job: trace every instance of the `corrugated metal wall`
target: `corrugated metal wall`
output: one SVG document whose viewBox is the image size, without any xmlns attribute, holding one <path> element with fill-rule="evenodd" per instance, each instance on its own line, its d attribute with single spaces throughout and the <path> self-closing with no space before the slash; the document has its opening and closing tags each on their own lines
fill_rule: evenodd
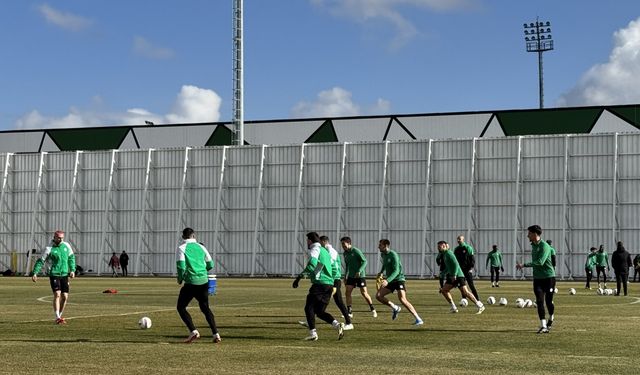
<svg viewBox="0 0 640 375">
<path fill-rule="evenodd" d="M 191 226 L 216 258 L 218 274 L 263 276 L 297 274 L 304 263 L 304 233 L 314 230 L 328 235 L 338 249 L 340 237 L 348 234 L 369 259 L 368 274 L 375 274 L 380 268 L 377 246 L 379 238 L 388 238 L 401 256 L 407 276 L 430 277 L 439 272 L 435 265 L 436 241 L 443 239 L 453 244 L 460 233 L 477 249 L 478 274 L 487 276 L 486 255 L 494 243 L 503 251 L 507 276 L 522 277 L 514 268 L 515 263 L 531 256 L 525 228 L 536 223 L 544 228 L 543 238 L 552 240 L 558 253 L 558 275 L 564 278 L 583 275 L 583 266 L 588 247 L 603 245 L 611 253 L 617 240 L 622 240 L 633 254 L 640 243 L 640 134 L 602 134 L 571 136 L 542 136 L 476 139 L 286 145 L 30 154 L 0 154 L 3 180 L 0 202 L 0 268 L 10 268 L 12 251 L 18 252 L 18 271 L 25 272 L 27 249 L 42 249 L 56 229 L 63 229 L 77 250 L 78 264 L 97 273 L 105 273 L 110 253 L 126 250 L 130 255 L 132 274 L 173 274 L 175 266 L 174 253 L 182 227 Z"/>
</svg>

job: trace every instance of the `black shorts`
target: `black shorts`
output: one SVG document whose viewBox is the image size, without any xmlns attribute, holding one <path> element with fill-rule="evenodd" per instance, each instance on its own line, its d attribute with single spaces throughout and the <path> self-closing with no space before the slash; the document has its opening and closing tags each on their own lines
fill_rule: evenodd
<svg viewBox="0 0 640 375">
<path fill-rule="evenodd" d="M 602 273 L 606 272 L 606 266 L 597 266 L 595 267 L 597 272 L 604 272 Z"/>
<path fill-rule="evenodd" d="M 405 281 L 394 281 L 390 283 L 389 283 L 384 287 L 392 292 L 393 292 L 397 290 L 406 290 Z"/>
<path fill-rule="evenodd" d="M 63 293 L 69 293 L 69 287 L 68 276 L 60 277 L 54 276 L 50 276 L 50 285 L 53 292 L 60 291 Z"/>
<path fill-rule="evenodd" d="M 455 277 L 447 276 L 446 279 L 445 284 L 448 284 L 453 286 L 454 287 L 460 288 L 466 285 L 467 285 L 467 283 L 465 277 Z"/>
<path fill-rule="evenodd" d="M 364 278 L 356 278 L 348 277 L 346 280 L 345 285 L 350 286 L 356 286 L 360 288 L 362 288 L 366 287 L 366 279 Z"/>
<path fill-rule="evenodd" d="M 542 292 L 545 293 L 554 293 L 555 288 L 556 284 L 556 280 L 554 276 L 550 278 L 536 279 L 533 280 L 533 287 L 534 293 Z"/>
<path fill-rule="evenodd" d="M 317 284 L 312 284 L 310 288 L 308 293 L 307 300 L 313 302 L 316 306 L 319 304 L 328 305 L 331 299 L 332 295 L 333 285 Z"/>
</svg>

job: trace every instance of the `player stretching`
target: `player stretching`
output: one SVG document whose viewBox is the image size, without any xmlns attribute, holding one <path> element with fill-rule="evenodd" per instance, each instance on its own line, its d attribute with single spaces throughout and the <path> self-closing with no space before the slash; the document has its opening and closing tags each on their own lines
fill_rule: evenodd
<svg viewBox="0 0 640 375">
<path fill-rule="evenodd" d="M 64 241 L 64 232 L 59 230 L 54 233 L 52 241 L 44 250 L 42 255 L 35 264 L 32 274 L 32 281 L 37 282 L 37 275 L 45 263 L 50 260 L 51 266 L 49 274 L 50 284 L 53 294 L 53 309 L 56 317 L 55 324 L 66 324 L 66 320 L 62 315 L 69 297 L 69 278 L 74 279 L 76 266 L 74 253 L 70 244 Z"/>
<path fill-rule="evenodd" d="M 555 276 L 555 271 L 551 259 L 551 249 L 549 245 L 541 239 L 542 229 L 539 225 L 533 225 L 528 228 L 528 237 L 531 242 L 532 248 L 532 261 L 522 264 L 516 262 L 516 269 L 520 270 L 524 267 L 533 267 L 533 288 L 536 299 L 537 309 L 540 321 L 540 327 L 537 333 L 548 333 L 554 321 L 554 305 L 553 300 L 556 281 Z M 549 315 L 549 320 L 545 320 L 545 302 Z"/>
</svg>

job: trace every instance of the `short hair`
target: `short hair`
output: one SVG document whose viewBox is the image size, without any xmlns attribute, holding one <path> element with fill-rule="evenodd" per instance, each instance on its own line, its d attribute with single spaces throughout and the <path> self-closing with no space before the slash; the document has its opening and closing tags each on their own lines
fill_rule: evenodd
<svg viewBox="0 0 640 375">
<path fill-rule="evenodd" d="M 437 243 L 438 246 L 445 244 L 447 244 L 447 242 L 443 240 L 439 241 Z"/>
<path fill-rule="evenodd" d="M 60 237 L 65 235 L 65 232 L 61 230 L 57 230 L 54 232 L 54 236 L 56 237 Z"/>
<path fill-rule="evenodd" d="M 590 250 L 593 251 L 597 250 L 597 248 L 595 247 L 591 247 Z"/>
<path fill-rule="evenodd" d="M 527 228 L 529 232 L 536 233 L 534 234 L 541 235 L 542 233 L 542 229 L 538 224 L 530 226 Z"/>
<path fill-rule="evenodd" d="M 493 244 L 495 245 L 492 245 L 493 250 L 494 249 L 497 249 L 497 245 Z"/>
<path fill-rule="evenodd" d="M 551 245 L 552 244 L 552 240 L 546 240 L 547 244 Z"/>
<path fill-rule="evenodd" d="M 328 236 L 322 235 L 324 236 L 320 236 L 320 238 L 319 238 L 322 243 L 324 241 L 329 242 L 329 240 Z"/>
<path fill-rule="evenodd" d="M 188 228 L 184 228 L 182 232 L 182 238 L 184 239 L 188 239 L 192 237 L 194 235 L 195 231 L 191 228 L 187 227 Z"/>
<path fill-rule="evenodd" d="M 390 241 L 387 239 L 382 239 L 379 241 L 382 245 L 386 246 L 390 246 Z"/>
<path fill-rule="evenodd" d="M 340 238 L 341 243 L 342 242 L 343 242 L 351 244 L 352 242 L 351 238 L 347 236 Z"/>
<path fill-rule="evenodd" d="M 316 232 L 310 232 L 306 234 L 307 239 L 314 243 L 319 242 L 320 242 L 319 234 Z"/>
</svg>

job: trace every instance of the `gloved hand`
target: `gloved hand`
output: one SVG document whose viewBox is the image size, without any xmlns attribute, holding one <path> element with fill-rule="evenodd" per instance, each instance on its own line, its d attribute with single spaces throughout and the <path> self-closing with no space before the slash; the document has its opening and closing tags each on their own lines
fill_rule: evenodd
<svg viewBox="0 0 640 375">
<path fill-rule="evenodd" d="M 295 288 L 293 289 L 298 288 L 300 280 L 300 279 L 299 275 L 293 282 L 292 287 Z"/>
<path fill-rule="evenodd" d="M 502 266 L 501 268 L 501 272 L 504 272 L 504 268 Z"/>
</svg>

